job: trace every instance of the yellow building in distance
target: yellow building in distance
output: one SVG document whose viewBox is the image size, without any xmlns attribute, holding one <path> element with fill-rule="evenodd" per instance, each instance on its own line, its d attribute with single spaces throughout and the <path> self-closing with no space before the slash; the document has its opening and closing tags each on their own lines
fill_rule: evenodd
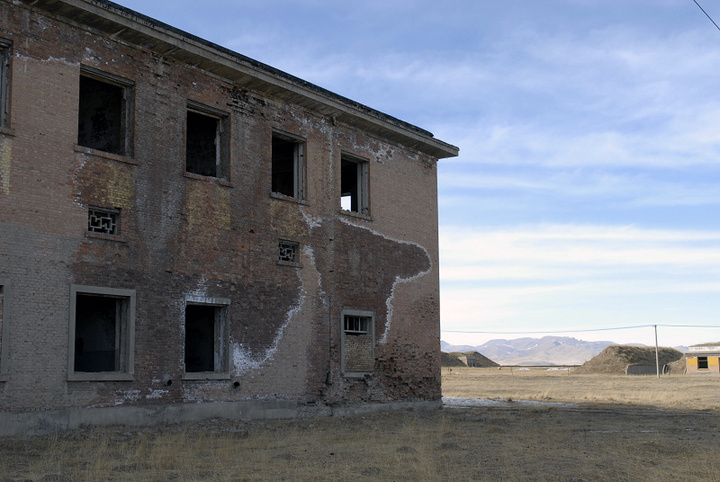
<svg viewBox="0 0 720 482">
<path fill-rule="evenodd" d="M 686 360 L 687 374 L 700 373 L 720 373 L 720 342 L 714 343 L 699 344 L 689 347 L 689 351 L 685 354 Z"/>
</svg>

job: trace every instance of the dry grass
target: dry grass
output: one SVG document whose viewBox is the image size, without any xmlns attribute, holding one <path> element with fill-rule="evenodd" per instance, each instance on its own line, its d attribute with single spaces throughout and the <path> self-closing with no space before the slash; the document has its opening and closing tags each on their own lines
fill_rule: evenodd
<svg viewBox="0 0 720 482">
<path fill-rule="evenodd" d="M 85 429 L 65 434 L 36 437 L 0 438 L 0 480 L 422 480 L 701 480 L 720 480 L 720 465 L 712 449 L 718 444 L 719 415 L 709 393 L 717 394 L 720 378 L 682 377 L 628 377 L 584 376 L 540 370 L 454 369 L 443 369 L 445 391 L 447 396 L 497 398 L 505 401 L 491 406 L 457 407 L 431 412 L 406 411 L 340 418 L 249 422 L 213 420 L 203 423 L 147 428 L 110 427 Z M 549 404 L 531 405 L 506 401 L 524 399 L 592 402 L 575 406 Z M 698 411 L 685 410 L 680 402 L 688 398 Z"/>
<path fill-rule="evenodd" d="M 443 395 L 449 397 L 457 397 L 572 402 L 605 404 L 609 403 L 647 405 L 670 409 L 714 410 L 719 409 L 720 377 L 696 375 L 664 375 L 659 379 L 655 376 L 635 376 L 600 374 L 574 374 L 573 369 L 541 368 L 537 367 L 492 369 L 482 368 L 454 368 L 443 368 Z"/>
</svg>

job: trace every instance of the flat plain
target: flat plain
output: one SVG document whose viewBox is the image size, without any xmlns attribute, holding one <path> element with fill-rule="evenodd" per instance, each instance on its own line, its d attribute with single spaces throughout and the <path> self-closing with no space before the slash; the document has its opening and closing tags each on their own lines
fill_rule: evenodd
<svg viewBox="0 0 720 482">
<path fill-rule="evenodd" d="M 720 411 L 717 402 L 720 376 L 672 376 L 574 375 L 572 370 L 443 368 L 443 389 L 447 404 L 441 411 L 400 411 L 344 417 L 243 422 L 222 420 L 151 427 L 88 427 L 71 432 L 41 436 L 0 438 L 0 480 L 451 480 L 558 480 L 562 481 L 631 480 L 720 480 L 720 463 L 714 450 L 720 443 Z"/>
<path fill-rule="evenodd" d="M 659 378 L 651 375 L 635 376 L 603 374 L 575 374 L 572 367 L 521 367 L 483 368 L 452 368 L 442 367 L 443 395 L 447 397 L 457 397 L 544 401 L 549 402 L 573 402 L 587 405 L 600 404 L 616 404 L 673 409 L 720 410 L 720 375 L 705 374 L 697 375 L 663 375 Z"/>
</svg>

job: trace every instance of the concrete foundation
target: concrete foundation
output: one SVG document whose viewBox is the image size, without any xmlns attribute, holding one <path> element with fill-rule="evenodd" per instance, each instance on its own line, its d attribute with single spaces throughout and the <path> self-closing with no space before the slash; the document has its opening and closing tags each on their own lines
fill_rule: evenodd
<svg viewBox="0 0 720 482">
<path fill-rule="evenodd" d="M 441 408 L 442 401 L 402 402 L 335 407 L 325 406 L 303 406 L 294 401 L 259 401 L 251 401 L 205 404 L 168 405 L 147 407 L 86 408 L 17 413 L 0 412 L 0 436 L 33 435 L 42 435 L 73 430 L 85 426 L 119 425 L 136 426 L 148 426 L 189 422 L 195 422 L 211 419 L 246 420 L 271 419 L 286 419 L 337 416 L 348 416 L 369 413 L 397 410 L 435 410 Z"/>
</svg>

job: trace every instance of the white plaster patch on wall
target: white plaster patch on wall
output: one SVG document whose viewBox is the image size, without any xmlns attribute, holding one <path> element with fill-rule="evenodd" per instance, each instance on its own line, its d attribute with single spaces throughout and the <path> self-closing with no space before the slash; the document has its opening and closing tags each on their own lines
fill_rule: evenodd
<svg viewBox="0 0 720 482">
<path fill-rule="evenodd" d="M 309 263 L 305 263 L 308 269 L 312 268 L 317 276 L 317 298 L 321 301 L 322 305 L 326 310 L 329 309 L 329 301 L 324 290 L 322 290 L 322 275 L 318 269 L 317 271 L 317 267 L 313 248 L 310 246 L 303 246 L 302 251 L 303 255 L 309 258 Z"/>
<path fill-rule="evenodd" d="M 12 145 L 10 141 L 6 139 L 0 140 L 0 194 L 10 195 L 10 174 L 12 155 Z"/>
<path fill-rule="evenodd" d="M 262 362 L 253 360 L 251 356 L 250 350 L 245 347 L 242 343 L 232 343 L 232 359 L 233 365 L 237 374 L 241 374 L 248 370 L 258 368 Z"/>
<path fill-rule="evenodd" d="M 322 224 L 322 217 L 314 217 L 307 213 L 304 207 L 300 206 L 300 211 L 306 224 L 307 224 L 311 233 L 314 228 L 319 228 Z"/>
<path fill-rule="evenodd" d="M 170 392 L 167 390 L 157 390 L 149 389 L 150 393 L 144 397 L 147 399 L 159 399 L 164 398 L 162 397 Z"/>
<path fill-rule="evenodd" d="M 86 47 L 84 51 L 83 60 L 86 62 L 93 62 L 96 66 L 101 63 L 96 57 L 96 53 L 90 48 Z"/>
<path fill-rule="evenodd" d="M 183 344 L 185 337 L 185 321 L 186 312 L 185 314 L 186 304 L 185 300 L 178 300 L 171 303 L 175 305 L 180 313 L 178 320 L 180 324 L 180 331 L 182 336 Z M 184 357 L 183 355 L 180 362 L 184 363 Z"/>
<path fill-rule="evenodd" d="M 393 242 L 411 245 L 420 248 L 425 254 L 428 260 L 429 268 L 405 279 L 397 275 L 392 287 L 390 296 L 386 300 L 387 314 L 385 328 L 384 332 L 378 343 L 383 344 L 387 343 L 387 337 L 391 327 L 393 312 L 393 307 L 392 303 L 395 295 L 395 290 L 398 285 L 402 283 L 408 283 L 418 279 L 426 275 L 432 271 L 433 264 L 431 256 L 425 247 L 415 242 L 394 239 L 376 231 L 366 226 L 357 224 L 341 217 L 340 220 L 344 223 L 357 228 L 365 229 L 380 237 Z"/>
<path fill-rule="evenodd" d="M 137 402 L 141 397 L 140 390 L 134 389 L 127 390 L 116 390 L 114 403 L 116 406 L 121 405 L 127 402 Z"/>
<path fill-rule="evenodd" d="M 278 346 L 283 337 L 285 329 L 300 310 L 306 298 L 306 292 L 301 284 L 298 303 L 291 308 L 285 315 L 285 321 L 280 327 L 270 348 L 267 349 L 262 357 L 254 359 L 250 356 L 250 352 L 240 344 L 234 344 L 233 349 L 233 361 L 238 360 L 239 363 L 234 364 L 238 375 L 249 369 L 256 369 L 269 360 L 273 358 L 274 354 L 277 352 Z"/>
<path fill-rule="evenodd" d="M 80 172 L 84 169 L 89 159 L 87 155 L 83 154 L 78 154 L 75 158 L 79 160 L 79 165 L 73 170 L 72 175 L 72 180 L 75 187 L 75 196 L 73 202 L 76 205 L 81 207 L 85 210 L 86 204 L 81 201 L 82 195 L 80 188 L 81 185 L 78 177 Z"/>
<path fill-rule="evenodd" d="M 217 386 L 214 382 L 207 382 L 203 383 L 195 383 L 191 386 L 183 386 L 183 403 L 205 403 L 220 402 L 217 398 L 213 397 L 212 393 L 216 390 Z"/>
<path fill-rule="evenodd" d="M 198 282 L 195 289 L 190 292 L 186 295 L 186 299 L 190 299 L 193 297 L 203 297 L 203 298 L 207 297 L 208 282 L 207 278 L 203 275 Z"/>
<path fill-rule="evenodd" d="M 301 251 L 303 255 L 309 258 L 309 265 L 314 269 L 318 279 L 317 282 L 318 289 L 320 289 L 322 284 L 321 272 L 317 271 L 313 248 L 308 245 L 304 245 Z M 324 300 L 324 293 L 321 289 L 319 293 Z"/>
<path fill-rule="evenodd" d="M 29 62 L 50 63 L 63 64 L 69 66 L 76 66 L 81 65 L 77 62 L 73 62 L 63 58 L 49 57 L 45 59 L 38 59 L 22 55 L 18 53 L 16 53 L 12 56 L 17 59 L 25 62 Z"/>
<path fill-rule="evenodd" d="M 388 334 L 391 324 L 393 313 L 393 304 L 392 304 L 395 294 L 395 290 L 398 285 L 402 283 L 409 283 L 429 273 L 431 269 L 429 269 L 407 278 L 401 278 L 400 276 L 396 276 L 395 281 L 392 287 L 390 296 L 386 300 L 387 314 L 385 330 L 382 337 L 378 342 L 382 344 L 386 344 Z"/>
<path fill-rule="evenodd" d="M 307 297 L 307 292 L 305 288 L 303 278 L 299 269 L 296 272 L 301 284 L 298 291 L 298 300 L 285 315 L 285 321 L 280 327 L 270 348 L 268 348 L 262 356 L 257 358 L 252 357 L 250 349 L 241 343 L 232 343 L 232 359 L 235 372 L 238 376 L 247 371 L 260 368 L 264 363 L 273 358 L 278 349 L 279 344 L 283 337 L 284 331 L 301 309 Z M 305 245 L 302 249 L 302 254 L 310 258 L 310 262 L 304 264 L 312 266 L 315 270 L 315 263 L 314 254 L 312 248 Z M 320 286 L 319 272 L 318 274 L 318 286 Z M 309 267 L 303 269 L 309 269 Z"/>
</svg>

